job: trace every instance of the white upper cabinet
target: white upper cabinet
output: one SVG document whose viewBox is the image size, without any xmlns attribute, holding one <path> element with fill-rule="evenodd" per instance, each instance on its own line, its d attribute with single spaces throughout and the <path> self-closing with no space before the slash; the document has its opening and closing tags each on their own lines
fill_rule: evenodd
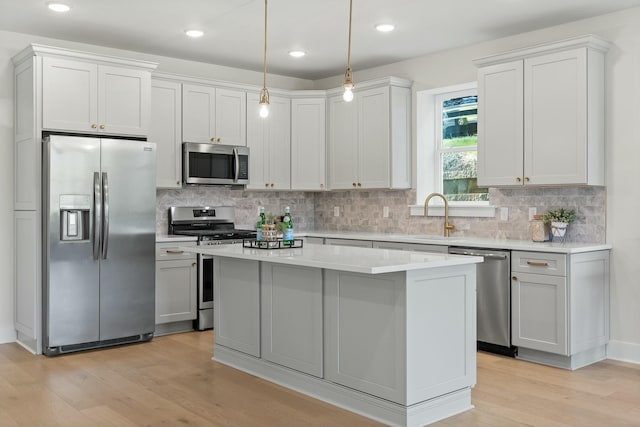
<svg viewBox="0 0 640 427">
<path fill-rule="evenodd" d="M 411 184 L 410 158 L 411 154 L 411 93 L 408 82 L 392 78 L 385 80 L 386 84 L 381 85 L 377 82 L 371 82 L 371 87 L 366 83 L 360 83 L 361 90 L 355 93 L 355 99 L 349 103 L 343 101 L 341 94 L 329 98 L 329 111 L 328 176 L 330 189 L 377 188 L 410 188 Z"/>
<path fill-rule="evenodd" d="M 482 186 L 553 185 L 604 185 L 604 56 L 610 44 L 592 36 L 586 36 L 478 60 L 478 96 L 479 100 L 478 121 L 478 184 Z"/>
<path fill-rule="evenodd" d="M 326 189 L 326 101 L 324 97 L 320 98 L 291 99 L 291 190 L 317 191 Z"/>
<path fill-rule="evenodd" d="M 188 84 L 183 84 L 183 133 L 182 140 L 186 142 L 207 143 L 221 143 L 219 144 L 246 146 L 246 95 L 244 91 L 229 89 L 216 88 L 211 86 Z"/>
<path fill-rule="evenodd" d="M 291 140 L 290 136 L 291 120 L 291 101 L 287 98 L 270 96 L 269 115 L 266 119 L 259 116 L 259 95 L 255 93 L 247 93 L 248 106 L 247 123 L 247 145 L 250 149 L 249 176 L 250 182 L 246 189 L 265 190 L 291 190 Z"/>
<path fill-rule="evenodd" d="M 89 133 L 143 136 L 148 135 L 150 108 L 150 71 L 56 57 L 44 57 L 42 61 L 42 123 L 43 129 Z"/>
<path fill-rule="evenodd" d="M 181 86 L 180 82 L 152 79 L 151 108 L 151 122 L 148 140 L 155 143 L 157 147 L 156 154 L 156 187 L 161 188 L 181 188 L 182 180 L 182 165 L 181 161 L 182 109 Z"/>
</svg>

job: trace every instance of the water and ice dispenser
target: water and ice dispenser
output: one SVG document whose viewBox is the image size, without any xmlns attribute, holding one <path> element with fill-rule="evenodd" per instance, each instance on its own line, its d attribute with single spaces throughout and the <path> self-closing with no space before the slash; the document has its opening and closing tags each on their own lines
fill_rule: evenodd
<svg viewBox="0 0 640 427">
<path fill-rule="evenodd" d="M 90 240 L 90 223 L 91 195 L 60 195 L 60 241 L 86 241 Z"/>
</svg>

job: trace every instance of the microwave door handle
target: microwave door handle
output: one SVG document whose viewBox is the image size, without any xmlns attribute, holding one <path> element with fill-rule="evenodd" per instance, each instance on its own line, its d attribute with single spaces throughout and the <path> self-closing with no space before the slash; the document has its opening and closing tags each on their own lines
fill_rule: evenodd
<svg viewBox="0 0 640 427">
<path fill-rule="evenodd" d="M 94 260 L 99 260 L 101 242 L 100 241 L 101 220 L 102 212 L 102 198 L 99 172 L 94 172 L 93 179 L 94 190 L 93 191 L 93 254 Z"/>
<path fill-rule="evenodd" d="M 239 171 L 240 167 L 239 160 L 239 154 L 237 148 L 233 148 L 234 164 L 234 182 L 237 183 L 239 178 Z"/>
</svg>

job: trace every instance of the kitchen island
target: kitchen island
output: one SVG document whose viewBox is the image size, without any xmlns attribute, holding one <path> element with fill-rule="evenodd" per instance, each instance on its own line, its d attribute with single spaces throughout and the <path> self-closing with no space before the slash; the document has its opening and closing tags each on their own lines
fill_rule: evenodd
<svg viewBox="0 0 640 427">
<path fill-rule="evenodd" d="M 476 286 L 475 265 L 483 258 L 443 254 L 306 244 L 303 248 L 271 250 L 244 248 L 240 245 L 185 247 L 180 249 L 214 256 L 214 309 L 215 329 L 214 360 L 390 425 L 413 426 L 424 425 L 472 408 L 471 389 L 476 383 Z"/>
</svg>

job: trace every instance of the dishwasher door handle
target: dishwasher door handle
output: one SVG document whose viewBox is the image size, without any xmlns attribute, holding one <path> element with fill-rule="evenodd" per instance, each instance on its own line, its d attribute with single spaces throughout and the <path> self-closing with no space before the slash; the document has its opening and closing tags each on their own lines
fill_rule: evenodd
<svg viewBox="0 0 640 427">
<path fill-rule="evenodd" d="M 478 256 L 486 258 L 484 259 L 497 260 L 506 260 L 508 255 L 504 254 L 497 254 L 493 253 L 483 254 L 470 251 L 458 250 L 460 251 L 452 250 L 448 253 L 457 255 Z"/>
</svg>

